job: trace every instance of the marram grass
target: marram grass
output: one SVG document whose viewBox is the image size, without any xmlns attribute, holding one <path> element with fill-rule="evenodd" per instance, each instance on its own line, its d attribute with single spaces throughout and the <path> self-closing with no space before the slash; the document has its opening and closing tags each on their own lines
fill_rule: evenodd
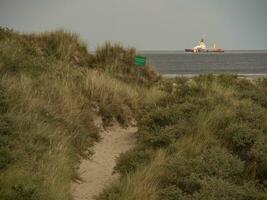
<svg viewBox="0 0 267 200">
<path fill-rule="evenodd" d="M 81 158 L 89 158 L 93 152 L 90 150 L 94 143 L 99 140 L 98 130 L 93 123 L 94 116 L 100 115 L 107 126 L 114 120 L 118 121 L 126 127 L 136 114 L 140 100 L 153 82 L 158 79 L 155 72 L 144 76 L 137 87 L 134 83 L 136 75 L 130 58 L 125 55 L 122 60 L 117 59 L 109 64 L 117 67 L 111 68 L 102 61 L 108 55 L 94 55 L 87 51 L 87 47 L 80 40 L 78 36 L 61 30 L 57 31 L 38 34 L 20 34 L 8 29 L 0 28 L 0 200 L 63 200 L 72 199 L 70 192 L 70 183 L 79 179 L 76 170 Z M 128 50 L 121 47 L 120 52 L 127 52 Z M 125 59 L 130 59 L 127 66 Z M 124 68 L 131 68 L 128 73 Z M 124 74 L 125 78 L 120 78 Z"/>
</svg>

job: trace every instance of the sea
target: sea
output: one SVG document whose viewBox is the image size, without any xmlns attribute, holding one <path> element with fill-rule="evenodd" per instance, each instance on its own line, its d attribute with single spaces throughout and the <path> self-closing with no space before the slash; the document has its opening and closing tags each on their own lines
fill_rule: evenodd
<svg viewBox="0 0 267 200">
<path fill-rule="evenodd" d="M 161 74 L 166 75 L 192 75 L 203 74 L 216 73 L 214 74 L 227 73 L 245 75 L 262 75 L 267 76 L 267 50 L 259 50 L 257 51 L 226 51 L 223 53 L 187 53 L 183 51 L 143 51 L 138 53 L 147 57 L 148 63 L 152 64 Z"/>
</svg>

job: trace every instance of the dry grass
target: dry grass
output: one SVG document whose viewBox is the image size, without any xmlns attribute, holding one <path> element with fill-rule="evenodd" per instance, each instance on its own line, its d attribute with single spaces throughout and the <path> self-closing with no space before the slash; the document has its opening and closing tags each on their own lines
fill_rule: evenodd
<svg viewBox="0 0 267 200">
<path fill-rule="evenodd" d="M 139 89 L 134 83 L 135 74 L 131 72 L 133 66 L 127 66 L 127 62 L 132 62 L 129 58 L 121 60 L 116 58 L 116 68 L 109 71 L 100 67 L 108 55 L 102 55 L 101 59 L 89 53 L 85 45 L 80 40 L 78 36 L 61 30 L 39 34 L 22 35 L 10 30 L 0 28 L 0 158 L 0 199 L 7 200 L 20 200 L 24 199 L 31 200 L 35 199 L 42 200 L 64 200 L 71 199 L 70 190 L 70 183 L 77 178 L 76 168 L 81 158 L 87 158 L 93 153 L 87 150 L 99 139 L 98 131 L 93 122 L 93 117 L 99 114 L 107 125 L 115 119 L 123 125 L 129 124 L 137 110 L 142 96 L 140 91 L 148 88 Z M 118 77 L 124 75 L 132 80 L 127 83 Z M 120 47 L 119 52 L 128 52 L 124 48 Z M 115 52 L 119 50 L 113 47 L 108 48 Z M 149 76 L 144 79 L 149 82 Z M 106 68 L 109 62 L 102 67 Z"/>
<path fill-rule="evenodd" d="M 153 161 L 144 167 L 139 169 L 133 174 L 127 174 L 121 179 L 115 183 L 108 189 L 102 194 L 97 198 L 100 200 L 104 199 L 115 200 L 123 199 L 132 200 L 140 200 L 138 199 L 147 200 L 154 200 L 158 198 L 157 189 L 160 183 L 160 176 L 162 176 L 162 171 L 163 163 L 165 163 L 166 153 L 160 150 L 155 153 Z M 119 188 L 119 191 L 116 189 Z"/>
<path fill-rule="evenodd" d="M 121 81 L 117 80 L 113 78 L 112 79 L 110 75 L 103 73 L 98 72 L 100 71 L 91 71 L 86 75 L 85 84 L 86 92 L 89 98 L 98 102 L 99 102 L 100 106 L 110 104 L 117 105 L 121 104 L 122 105 L 127 105 L 131 108 L 135 110 L 137 109 L 138 104 L 140 96 L 135 86 L 127 84 Z"/>
</svg>

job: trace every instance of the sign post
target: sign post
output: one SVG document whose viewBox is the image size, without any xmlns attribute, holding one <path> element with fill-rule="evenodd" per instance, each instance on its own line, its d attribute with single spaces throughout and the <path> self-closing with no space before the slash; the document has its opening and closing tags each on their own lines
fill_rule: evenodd
<svg viewBox="0 0 267 200">
<path fill-rule="evenodd" d="M 141 70 L 146 64 L 146 57 L 140 56 L 135 56 L 134 58 L 134 62 L 137 67 L 137 77 L 136 84 L 137 84 L 140 78 L 141 74 Z"/>
</svg>

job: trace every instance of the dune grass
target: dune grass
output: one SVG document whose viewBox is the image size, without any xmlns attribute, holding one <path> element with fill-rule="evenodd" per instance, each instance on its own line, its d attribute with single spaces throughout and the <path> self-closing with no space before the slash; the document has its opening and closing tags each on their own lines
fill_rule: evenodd
<svg viewBox="0 0 267 200">
<path fill-rule="evenodd" d="M 107 126 L 117 121 L 126 127 L 135 118 L 138 123 L 137 144 L 135 148 L 121 155 L 114 170 L 121 174 L 121 178 L 99 195 L 98 200 L 147 200 L 206 199 L 210 200 L 245 199 L 266 200 L 267 174 L 267 79 L 252 81 L 229 75 L 212 76 L 208 75 L 191 78 L 181 78 L 162 80 L 149 65 L 142 70 L 142 77 L 137 86 L 136 81 L 136 68 L 132 60 L 136 53 L 134 48 L 125 48 L 118 44 L 107 43 L 99 47 L 94 55 L 88 52 L 86 45 L 74 34 L 62 30 L 37 34 L 20 34 L 12 30 L 0 28 L 0 200 L 61 200 L 72 199 L 70 192 L 70 182 L 79 179 L 76 170 L 81 158 L 89 158 L 93 153 L 90 149 L 100 138 L 94 123 L 94 116 L 99 115 Z"/>
<path fill-rule="evenodd" d="M 184 78 L 169 79 L 164 81 L 162 89 L 165 94 L 153 104 L 144 104 L 138 119 L 139 130 L 137 135 L 139 144 L 132 150 L 121 155 L 117 162 L 115 170 L 121 174 L 121 180 L 107 188 L 97 199 L 101 200 L 122 200 L 153 199 L 157 200 L 196 199 L 215 200 L 245 199 L 262 200 L 267 198 L 267 173 L 266 162 L 267 148 L 266 144 L 267 138 L 267 109 L 266 105 L 267 97 L 266 79 L 254 81 L 239 78 L 232 75 L 205 75 L 190 79 Z"/>
<path fill-rule="evenodd" d="M 135 115 L 140 99 L 152 82 L 158 79 L 158 75 L 151 70 L 151 74 L 144 75 L 138 86 L 134 84 L 136 75 L 132 64 L 128 66 L 131 60 L 120 60 L 115 58 L 116 62 L 110 61 L 108 63 L 104 61 L 107 55 L 97 52 L 95 56 L 88 51 L 86 45 L 82 43 L 77 35 L 60 30 L 38 34 L 20 34 L 10 29 L 0 28 L 0 199 L 7 200 L 63 200 L 72 199 L 70 192 L 70 184 L 79 178 L 75 172 L 81 158 L 89 158 L 93 152 L 89 149 L 99 138 L 98 130 L 94 124 L 94 118 L 97 114 L 102 117 L 106 125 L 118 120 L 123 126 L 129 124 Z M 128 52 L 128 50 L 121 47 L 118 52 Z M 108 64 L 117 65 L 117 68 L 109 68 Z M 114 46 L 104 47 L 103 50 L 107 48 L 117 50 Z M 128 80 L 122 78 L 123 74 Z"/>
<path fill-rule="evenodd" d="M 136 82 L 136 71 L 137 69 L 134 63 L 134 57 L 136 54 L 136 50 L 133 48 L 129 48 L 125 49 L 120 43 L 113 44 L 107 41 L 104 45 L 97 47 L 95 55 L 93 65 L 98 68 L 100 68 L 109 73 L 113 76 L 128 83 L 129 82 Z M 152 66 L 147 65 L 142 68 L 142 74 L 139 81 L 144 85 L 149 86 L 154 82 L 158 81 L 160 77 L 157 71 L 154 70 Z"/>
</svg>

